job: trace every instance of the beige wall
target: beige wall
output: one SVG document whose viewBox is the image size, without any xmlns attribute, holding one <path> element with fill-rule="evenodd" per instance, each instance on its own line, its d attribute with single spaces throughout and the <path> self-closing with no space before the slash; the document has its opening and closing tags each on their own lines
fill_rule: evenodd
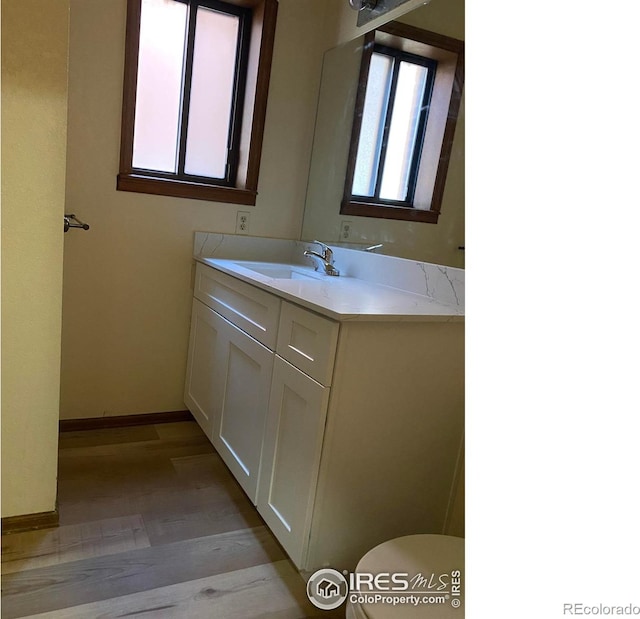
<svg viewBox="0 0 640 619">
<path fill-rule="evenodd" d="M 88 232 L 73 230 L 65 237 L 62 353 L 61 417 L 65 419 L 179 410 L 185 408 L 182 397 L 190 314 L 193 231 L 199 230 L 234 233 L 237 210 L 249 210 L 251 235 L 298 239 L 302 223 L 323 51 L 339 40 L 354 36 L 356 15 L 343 0 L 280 0 L 257 205 L 248 207 L 115 191 L 118 168 L 126 6 L 126 0 L 71 0 L 67 209 L 92 225 Z M 433 0 L 438 18 L 446 21 L 453 11 L 445 0 Z M 410 0 L 401 10 L 421 4 Z"/>
<path fill-rule="evenodd" d="M 458 468 L 457 478 L 452 489 L 452 493 L 451 502 L 444 532 L 445 534 L 460 537 L 465 537 L 465 465 L 464 450 Z"/>
<path fill-rule="evenodd" d="M 190 281 L 193 231 L 204 230 L 233 233 L 238 209 L 251 211 L 251 234 L 295 239 L 301 226 L 323 49 L 355 34 L 355 14 L 338 1 L 280 0 L 280 5 L 258 199 L 254 208 L 119 192 L 115 191 L 119 146 L 124 33 L 126 0 L 2 0 L 2 459 L 2 517 L 53 510 L 55 503 L 58 403 L 60 384 L 60 305 L 63 298 L 62 365 L 60 417 L 74 418 L 184 409 L 182 397 L 191 298 Z M 69 47 L 69 97 L 66 208 L 91 224 L 91 231 L 60 232 L 64 209 L 67 43 Z M 432 0 L 443 8 L 437 15 L 448 21 L 445 0 Z M 63 238 L 64 242 L 64 295 L 61 291 Z M 71 7 L 70 40 L 66 39 L 69 3 Z"/>
<path fill-rule="evenodd" d="M 2 517 L 50 511 L 55 508 L 59 399 L 63 232 L 66 132 L 68 23 L 69 0 L 2 0 L 2 324 Z"/>
<path fill-rule="evenodd" d="M 182 397 L 191 303 L 191 275 L 193 232 L 199 230 L 234 233 L 237 210 L 250 210 L 250 234 L 281 238 L 297 238 L 301 225 L 322 56 L 323 22 L 326 4 L 312 0 L 280 0 L 257 205 L 248 207 L 115 191 L 118 170 L 126 0 L 71 0 L 67 209 L 91 225 L 90 231 L 71 231 L 65 238 L 61 401 L 61 418 L 79 418 L 185 409 Z"/>
</svg>

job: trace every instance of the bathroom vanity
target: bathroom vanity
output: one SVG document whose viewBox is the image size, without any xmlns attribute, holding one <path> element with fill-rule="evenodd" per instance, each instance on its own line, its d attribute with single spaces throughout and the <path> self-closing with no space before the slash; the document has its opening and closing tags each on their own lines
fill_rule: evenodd
<svg viewBox="0 0 640 619">
<path fill-rule="evenodd" d="M 197 236 L 194 294 L 185 396 L 186 404 L 231 471 L 298 568 L 309 572 L 324 566 L 351 570 L 366 551 L 389 538 L 415 533 L 443 533 L 458 472 L 463 433 L 463 342 L 462 271 L 413 262 L 336 248 L 335 259 L 341 277 L 330 277 L 317 272 L 302 255 L 308 244 L 292 241 L 265 241 L 261 247 L 214 243 L 219 235 Z M 431 296 L 406 289 L 422 286 Z M 396 288 L 384 283 L 385 277 L 401 284 Z M 448 298 L 435 298 L 437 287 Z"/>
</svg>

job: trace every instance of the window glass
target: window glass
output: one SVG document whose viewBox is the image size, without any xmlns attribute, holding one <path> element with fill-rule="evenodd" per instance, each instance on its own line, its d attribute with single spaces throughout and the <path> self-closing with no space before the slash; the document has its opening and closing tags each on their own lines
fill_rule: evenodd
<svg viewBox="0 0 640 619">
<path fill-rule="evenodd" d="M 185 162 L 185 174 L 196 175 L 224 179 L 226 170 L 228 142 L 233 98 L 239 23 L 237 16 L 220 13 L 204 7 L 198 7 L 196 23 L 195 38 Z"/>
<path fill-rule="evenodd" d="M 393 206 L 413 206 L 416 178 L 421 155 L 427 116 L 427 110 L 436 62 L 393 48 L 377 45 L 370 57 L 362 107 L 350 195 L 369 203 L 382 203 Z"/>
<path fill-rule="evenodd" d="M 409 177 L 413 158 L 419 155 L 415 152 L 416 140 L 424 96 L 428 68 L 422 66 L 402 61 L 400 64 L 388 138 L 380 192 L 380 199 L 402 201 L 406 200 L 409 186 Z"/>
<path fill-rule="evenodd" d="M 375 192 L 376 181 L 378 173 L 378 165 L 383 136 L 393 65 L 393 59 L 382 54 L 374 53 L 371 58 L 360 134 L 352 192 L 356 195 L 367 196 L 373 196 Z"/>
<path fill-rule="evenodd" d="M 279 0 L 127 0 L 127 13 L 120 159 L 117 190 L 246 205 L 256 205 L 257 191 L 269 80 Z"/>
<path fill-rule="evenodd" d="M 166 172 L 177 172 L 177 147 L 179 130 L 187 12 L 187 5 L 173 0 L 143 0 L 141 8 L 137 90 L 133 145 L 133 164 L 135 168 L 155 170 Z"/>
</svg>

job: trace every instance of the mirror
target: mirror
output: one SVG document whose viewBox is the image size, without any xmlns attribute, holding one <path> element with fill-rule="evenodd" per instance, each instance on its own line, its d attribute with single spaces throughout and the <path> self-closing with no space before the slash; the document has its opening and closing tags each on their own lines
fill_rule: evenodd
<svg viewBox="0 0 640 619">
<path fill-rule="evenodd" d="M 464 267 L 464 208 L 464 94 L 457 122 L 443 196 L 441 214 L 437 224 L 393 220 L 340 214 L 340 207 L 343 196 L 364 39 L 364 35 L 327 51 L 324 56 L 321 83 L 301 239 L 306 240 L 317 239 L 327 243 L 362 249 L 374 245 L 383 244 L 376 252 L 400 257 L 450 266 Z M 412 26 L 462 39 L 464 34 L 464 3 L 460 1 L 442 3 L 437 0 L 394 19 Z"/>
</svg>

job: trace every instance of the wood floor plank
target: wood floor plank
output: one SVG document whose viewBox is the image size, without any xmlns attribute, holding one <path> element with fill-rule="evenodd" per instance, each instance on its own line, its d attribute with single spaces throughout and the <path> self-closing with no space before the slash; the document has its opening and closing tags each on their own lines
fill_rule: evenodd
<svg viewBox="0 0 640 619">
<path fill-rule="evenodd" d="M 155 488 L 151 487 L 140 488 L 137 492 L 119 493 L 117 485 L 87 491 L 87 495 L 83 498 L 81 485 L 71 490 L 61 484 L 59 494 L 59 515 L 61 524 L 72 524 L 109 517 L 125 516 L 140 513 L 146 518 L 150 513 L 159 518 L 174 518 L 190 512 L 204 512 L 225 514 L 244 511 L 251 508 L 251 503 L 241 490 L 233 486 L 220 483 L 200 488 L 193 488 L 176 486 Z M 126 495 L 126 500 L 121 499 Z"/>
<path fill-rule="evenodd" d="M 196 488 L 203 488 L 208 486 L 221 484 L 231 490 L 232 488 L 242 492 L 241 487 L 236 480 L 232 477 L 228 468 L 220 456 L 215 452 L 179 457 L 172 457 L 170 460 L 176 474 L 180 480 L 180 484 Z"/>
<path fill-rule="evenodd" d="M 231 476 L 225 464 L 217 453 L 171 458 L 183 500 L 170 503 L 161 507 L 156 504 L 148 508 L 142 508 L 146 527 L 152 544 L 170 543 L 188 538 L 201 537 L 246 528 L 261 526 L 265 524 L 239 485 Z M 197 505 L 193 504 L 194 497 L 206 498 Z"/>
<path fill-rule="evenodd" d="M 193 538 L 201 537 L 248 528 L 253 528 L 265 525 L 263 521 L 253 506 L 247 501 L 243 504 L 233 504 L 210 510 L 204 509 L 194 510 L 184 506 L 182 510 L 174 509 L 171 515 L 165 509 L 160 516 L 157 510 L 151 510 L 144 512 L 144 522 L 149 540 L 152 545 L 160 545 Z"/>
<path fill-rule="evenodd" d="M 281 560 L 286 556 L 265 526 L 169 544 L 134 550 L 123 553 L 8 574 L 2 578 L 2 617 L 8 619 L 108 599 L 169 585 Z"/>
<path fill-rule="evenodd" d="M 90 432 L 84 431 L 69 431 L 61 432 L 59 436 L 59 449 L 68 449 L 101 445 L 114 444 L 119 444 L 152 440 L 157 440 L 159 437 L 155 425 L 141 425 L 139 426 L 108 428 L 97 429 Z"/>
<path fill-rule="evenodd" d="M 58 508 L 60 517 L 60 528 L 3 536 L 2 617 L 8 619 L 33 616 L 54 618 L 151 617 L 242 619 L 344 618 L 344 610 L 328 613 L 317 610 L 306 600 L 306 585 L 196 422 L 191 421 L 155 425 L 152 432 L 138 427 L 68 432 L 60 444 Z"/>
<path fill-rule="evenodd" d="M 118 618 L 191 619 L 231 618 L 240 619 L 301 619 L 311 617 L 335 617 L 340 615 L 322 613 L 310 604 L 300 586 L 301 579 L 287 560 L 257 566 L 125 596 L 119 598 L 31 616 L 32 619 L 114 619 Z"/>
<path fill-rule="evenodd" d="M 89 500 L 94 497 L 105 496 L 115 493 L 124 494 L 135 491 L 145 491 L 153 489 L 175 488 L 180 482 L 173 468 L 169 459 L 164 460 L 160 459 L 132 462 L 119 462 L 97 457 L 87 463 L 83 472 L 72 476 L 66 475 L 61 472 L 59 480 L 59 500 L 72 500 L 85 497 Z"/>
<path fill-rule="evenodd" d="M 110 555 L 150 546 L 142 516 L 136 514 L 131 516 L 112 518 L 42 530 L 14 534 L 2 537 L 2 575 L 100 556 Z"/>
<path fill-rule="evenodd" d="M 204 434 L 199 426 L 194 420 L 189 421 L 172 423 L 158 424 L 154 426 L 159 437 L 164 440 L 170 439 L 190 437 L 198 436 L 199 437 L 203 436 Z"/>
<path fill-rule="evenodd" d="M 243 511 L 250 504 L 239 486 L 232 477 L 195 422 L 187 422 L 182 424 L 164 424 L 168 426 L 190 426 L 188 431 L 183 427 L 177 438 L 173 436 L 151 442 L 117 445 L 96 445 L 92 447 L 61 450 L 59 478 L 59 510 L 61 524 L 73 524 L 87 520 L 154 512 L 158 518 L 178 517 L 187 510 L 197 512 L 201 510 L 214 511 L 239 504 L 233 511 Z M 122 496 L 127 496 L 127 501 L 122 501 Z"/>
<path fill-rule="evenodd" d="M 60 460 L 68 466 L 74 466 L 73 459 L 86 459 L 90 457 L 111 457 L 123 460 L 134 459 L 154 458 L 161 454 L 162 456 L 173 457 L 210 453 L 214 448 L 202 432 L 198 435 L 178 437 L 169 439 L 137 441 L 117 444 L 104 444 L 93 446 L 81 446 L 65 449 L 60 449 L 59 454 Z"/>
</svg>

